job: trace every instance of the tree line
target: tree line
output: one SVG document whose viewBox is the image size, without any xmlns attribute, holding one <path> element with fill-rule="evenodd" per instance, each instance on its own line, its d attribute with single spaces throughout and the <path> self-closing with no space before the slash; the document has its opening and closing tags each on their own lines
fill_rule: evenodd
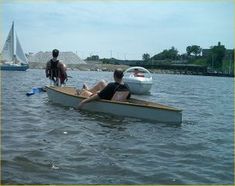
<svg viewBox="0 0 235 186">
<path fill-rule="evenodd" d="M 225 59 L 227 48 L 226 50 L 225 46 L 220 44 L 220 42 L 215 46 L 211 46 L 210 49 L 205 49 L 204 51 L 206 52 L 202 53 L 203 49 L 200 46 L 196 45 L 187 46 L 186 49 L 186 53 L 182 54 L 179 54 L 178 50 L 174 47 L 169 48 L 171 49 L 166 49 L 159 53 L 154 55 L 151 57 L 148 53 L 144 53 L 142 56 L 142 60 L 146 62 L 151 62 L 159 60 L 173 61 L 174 60 L 186 60 L 189 64 L 193 63 L 194 64 L 198 64 L 206 66 L 212 68 L 212 69 L 221 70 L 226 59 Z M 229 59 L 226 60 L 233 60 L 234 58 L 234 49 Z"/>
<path fill-rule="evenodd" d="M 186 47 L 185 52 L 186 53 L 180 54 L 179 54 L 178 50 L 173 46 L 169 49 L 164 49 L 162 52 L 155 54 L 151 57 L 149 53 L 144 53 L 142 56 L 142 61 L 141 63 L 149 65 L 153 65 L 158 64 L 160 60 L 162 62 L 160 63 L 170 64 L 175 61 L 179 63 L 183 62 L 183 63 L 200 65 L 205 66 L 213 70 L 220 71 L 222 72 L 227 71 L 231 72 L 231 69 L 233 72 L 234 49 L 233 49 L 232 53 L 231 50 L 227 50 L 223 44 L 222 46 L 220 42 L 218 42 L 218 45 L 212 46 L 208 49 L 203 49 L 198 45 L 191 45 Z M 107 58 L 99 59 L 99 55 L 94 55 L 92 56 L 87 58 L 86 60 L 91 61 L 102 61 L 102 63 L 115 63 L 119 64 L 119 62 L 114 62 L 117 61 L 126 61 L 124 60 L 118 60 L 114 58 Z M 129 60 L 134 62 L 137 61 L 140 63 L 139 60 Z"/>
</svg>

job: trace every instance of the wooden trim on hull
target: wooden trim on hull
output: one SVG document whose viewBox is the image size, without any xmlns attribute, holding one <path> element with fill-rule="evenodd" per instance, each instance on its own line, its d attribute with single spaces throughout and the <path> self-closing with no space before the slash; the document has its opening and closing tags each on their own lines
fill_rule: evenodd
<svg viewBox="0 0 235 186">
<path fill-rule="evenodd" d="M 88 103 L 82 108 L 85 110 L 99 112 L 117 115 L 137 118 L 151 120 L 160 122 L 169 123 L 180 124 L 182 121 L 182 110 L 177 109 L 160 104 L 131 98 L 128 102 L 120 102 L 108 100 L 101 100 Z M 57 87 L 47 86 L 46 88 L 48 96 L 50 101 L 66 106 L 77 108 L 80 101 L 86 98 L 81 96 L 76 95 L 76 89 L 73 87 Z"/>
</svg>

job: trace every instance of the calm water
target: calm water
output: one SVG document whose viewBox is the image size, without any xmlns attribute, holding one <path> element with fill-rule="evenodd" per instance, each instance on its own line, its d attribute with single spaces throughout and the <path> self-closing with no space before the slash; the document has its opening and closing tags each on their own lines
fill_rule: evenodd
<svg viewBox="0 0 235 186">
<path fill-rule="evenodd" d="M 112 117 L 108 115 L 96 114 L 77 110 L 50 103 L 45 92 L 28 97 L 24 94 L 34 87 L 41 87 L 49 83 L 44 76 L 44 70 L 30 70 L 26 72 L 1 72 L 2 80 L 2 97 L 1 101 L 2 109 L 1 135 L 2 141 L 1 171 L 3 183 L 8 184 L 143 184 L 234 184 L 234 117 L 233 82 L 232 78 L 174 75 L 153 74 L 154 82 L 150 95 L 139 97 L 142 99 L 154 101 L 183 109 L 183 123 L 179 126 L 175 126 L 129 118 Z M 83 82 L 91 85 L 101 79 L 112 80 L 112 72 L 89 72 L 71 71 L 69 84 L 81 87 Z"/>
</svg>

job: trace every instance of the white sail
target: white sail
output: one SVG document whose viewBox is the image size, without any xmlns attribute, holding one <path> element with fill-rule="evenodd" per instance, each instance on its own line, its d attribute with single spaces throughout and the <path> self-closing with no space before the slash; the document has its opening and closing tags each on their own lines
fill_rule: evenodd
<svg viewBox="0 0 235 186">
<path fill-rule="evenodd" d="M 3 60 L 10 61 L 14 61 L 14 23 L 13 23 L 10 31 L 7 38 L 2 51 L 2 56 Z"/>
<path fill-rule="evenodd" d="M 28 61 L 24 53 L 18 38 L 16 33 L 16 58 L 19 62 L 20 60 L 20 63 L 28 64 Z"/>
</svg>

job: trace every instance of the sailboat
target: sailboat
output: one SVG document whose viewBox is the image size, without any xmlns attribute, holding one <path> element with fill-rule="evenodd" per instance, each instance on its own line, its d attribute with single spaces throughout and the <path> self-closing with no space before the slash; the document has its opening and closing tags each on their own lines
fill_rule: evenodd
<svg viewBox="0 0 235 186">
<path fill-rule="evenodd" d="M 16 71 L 25 71 L 29 68 L 29 64 L 27 59 L 24 53 L 18 38 L 14 31 L 14 22 L 13 22 L 7 38 L 3 47 L 1 55 L 2 55 L 1 60 L 1 65 L 0 63 L 1 70 Z"/>
</svg>

